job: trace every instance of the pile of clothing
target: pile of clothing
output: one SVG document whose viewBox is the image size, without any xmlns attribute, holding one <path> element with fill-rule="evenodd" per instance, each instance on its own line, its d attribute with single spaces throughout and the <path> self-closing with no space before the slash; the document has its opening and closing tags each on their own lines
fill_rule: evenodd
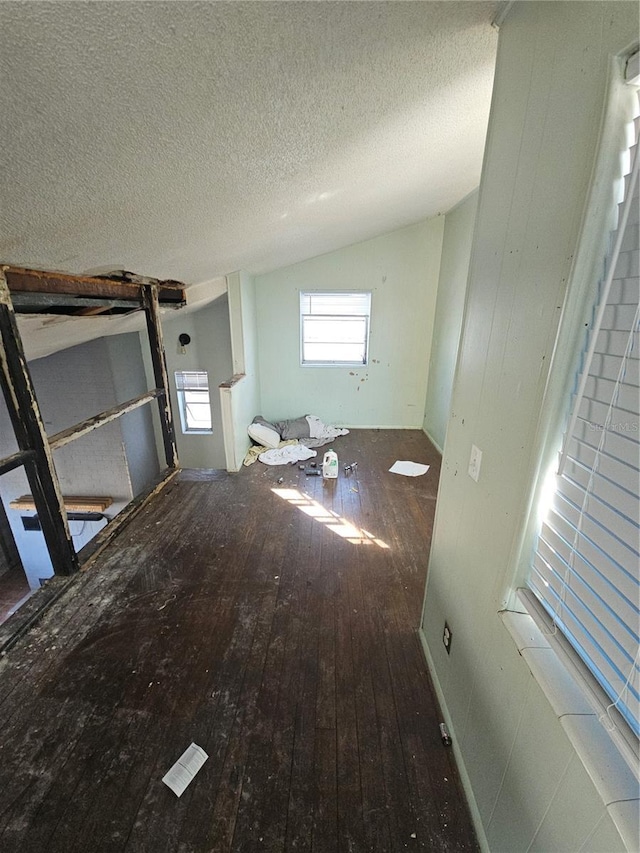
<svg viewBox="0 0 640 853">
<path fill-rule="evenodd" d="M 247 429 L 248 433 L 254 444 L 249 450 L 244 460 L 244 465 L 250 465 L 258 459 L 267 465 L 278 465 L 301 461 L 317 456 L 316 451 L 311 449 L 330 443 L 337 437 L 348 434 L 349 430 L 324 424 L 317 415 L 305 415 L 297 418 L 274 422 L 269 422 L 257 415 Z"/>
</svg>

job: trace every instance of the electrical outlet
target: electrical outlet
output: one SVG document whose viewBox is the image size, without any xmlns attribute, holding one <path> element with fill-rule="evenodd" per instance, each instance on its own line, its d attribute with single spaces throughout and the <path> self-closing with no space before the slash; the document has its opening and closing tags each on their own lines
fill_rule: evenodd
<svg viewBox="0 0 640 853">
<path fill-rule="evenodd" d="M 447 623 L 445 622 L 442 639 L 443 643 L 448 654 L 450 654 L 451 647 L 452 635 L 451 631 Z"/>
<path fill-rule="evenodd" d="M 468 474 L 474 481 L 478 482 L 479 478 L 482 458 L 482 452 L 476 445 L 472 445 L 468 470 Z"/>
</svg>

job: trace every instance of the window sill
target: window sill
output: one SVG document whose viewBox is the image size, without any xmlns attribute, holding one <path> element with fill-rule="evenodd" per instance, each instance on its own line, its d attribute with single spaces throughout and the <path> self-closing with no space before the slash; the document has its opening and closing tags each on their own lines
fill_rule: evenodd
<svg viewBox="0 0 640 853">
<path fill-rule="evenodd" d="M 347 362 L 301 362 L 300 365 L 303 368 L 339 368 L 362 369 L 368 367 L 368 362 L 364 363 L 360 362 L 351 363 Z"/>
<path fill-rule="evenodd" d="M 537 683 L 546 696 L 603 802 L 627 849 L 633 851 L 640 849 L 638 834 L 640 803 L 639 782 L 631 767 L 638 767 L 637 760 L 626 743 L 623 748 L 618 746 L 599 719 L 603 711 L 600 700 L 581 677 L 572 672 L 573 664 L 557 646 L 558 640 L 544 634 L 539 624 L 540 616 L 527 599 L 527 592 L 518 591 L 517 611 L 503 611 L 501 615 L 503 623 L 511 635 Z"/>
</svg>

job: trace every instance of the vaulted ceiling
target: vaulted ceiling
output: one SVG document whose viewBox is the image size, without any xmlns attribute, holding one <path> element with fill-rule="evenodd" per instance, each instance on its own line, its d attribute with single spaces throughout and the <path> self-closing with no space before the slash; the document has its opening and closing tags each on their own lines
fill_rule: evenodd
<svg viewBox="0 0 640 853">
<path fill-rule="evenodd" d="M 73 272 L 123 269 L 197 285 L 240 268 L 258 274 L 445 212 L 478 185 L 491 91 L 497 34 L 490 24 L 498 4 L 494 2 L 192 2 L 0 2 L 0 114 L 2 118 L 0 193 L 0 262 Z"/>
<path fill-rule="evenodd" d="M 189 310 L 194 310 L 225 293 L 225 274 L 240 269 L 259 274 L 360 241 L 448 210 L 478 185 L 490 102 L 497 38 L 492 20 L 501 4 L 494 2 L 230 2 L 156 1 L 52 2 L 0 2 L 0 263 L 74 273 L 97 273 L 124 269 L 148 276 L 185 282 Z M 140 328 L 140 316 L 79 318 L 22 316 L 20 326 L 29 359 L 97 337 Z"/>
</svg>

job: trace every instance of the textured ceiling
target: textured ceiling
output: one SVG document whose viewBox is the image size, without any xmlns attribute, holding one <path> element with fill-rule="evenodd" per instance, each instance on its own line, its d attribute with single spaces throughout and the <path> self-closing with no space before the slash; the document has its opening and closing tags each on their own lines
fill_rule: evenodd
<svg viewBox="0 0 640 853">
<path fill-rule="evenodd" d="M 449 209 L 478 184 L 490 99 L 497 34 L 490 25 L 497 3 L 439 2 L 0 2 L 0 107 L 2 118 L 0 153 L 0 261 L 77 272 L 120 268 L 191 283 L 202 282 L 241 268 L 257 274 L 373 236 Z"/>
</svg>

